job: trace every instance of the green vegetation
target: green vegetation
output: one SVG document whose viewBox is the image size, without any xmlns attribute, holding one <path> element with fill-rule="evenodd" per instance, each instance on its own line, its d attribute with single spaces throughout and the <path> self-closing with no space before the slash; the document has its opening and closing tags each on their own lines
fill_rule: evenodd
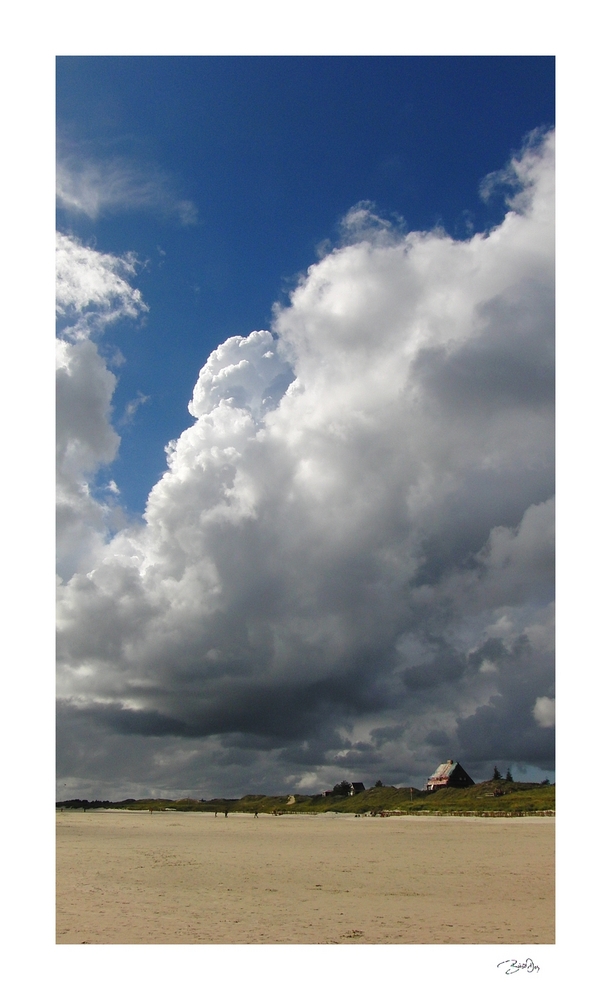
<svg viewBox="0 0 611 1000">
<path fill-rule="evenodd" d="M 553 814 L 555 810 L 555 785 L 517 782 L 500 777 L 462 789 L 447 788 L 428 793 L 414 788 L 398 788 L 378 785 L 353 796 L 346 794 L 343 784 L 336 786 L 332 795 L 318 795 L 270 796 L 249 794 L 239 799 L 218 798 L 207 800 L 186 799 L 176 800 L 163 799 L 125 800 L 119 802 L 99 801 L 91 802 L 75 799 L 56 803 L 59 809 L 83 809 L 110 808 L 146 811 L 215 812 L 222 815 L 226 812 L 289 814 L 313 814 L 329 812 L 362 815 L 369 814 L 380 815 L 522 815 Z"/>
<path fill-rule="evenodd" d="M 336 784 L 333 789 L 333 796 L 350 796 L 351 786 L 350 782 L 345 780 L 340 783 Z"/>
</svg>

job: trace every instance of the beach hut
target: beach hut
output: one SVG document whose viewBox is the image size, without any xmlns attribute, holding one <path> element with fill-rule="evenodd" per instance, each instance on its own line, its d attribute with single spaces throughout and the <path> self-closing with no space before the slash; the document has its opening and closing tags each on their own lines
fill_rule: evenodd
<svg viewBox="0 0 611 1000">
<path fill-rule="evenodd" d="M 451 759 L 441 764 L 440 764 L 432 776 L 427 780 L 426 791 L 434 791 L 438 789 L 447 787 L 462 788 L 474 785 L 474 781 L 467 773 L 458 762 Z"/>
</svg>

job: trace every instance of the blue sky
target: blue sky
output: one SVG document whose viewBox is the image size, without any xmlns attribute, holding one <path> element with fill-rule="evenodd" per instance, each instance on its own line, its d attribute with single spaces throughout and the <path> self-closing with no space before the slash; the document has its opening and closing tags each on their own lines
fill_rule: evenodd
<svg viewBox="0 0 611 1000">
<path fill-rule="evenodd" d="M 227 338 L 270 326 L 275 301 L 287 302 L 287 293 L 325 245 L 338 243 L 340 219 L 358 201 L 373 201 L 380 214 L 410 230 L 441 228 L 458 240 L 499 222 L 505 210 L 502 196 L 484 203 L 479 194 L 480 180 L 503 164 L 531 130 L 554 123 L 554 60 L 550 57 L 422 57 L 68 58 L 57 59 L 58 158 L 78 174 L 90 163 L 114 173 L 118 185 L 126 174 L 151 187 L 149 202 L 139 205 L 132 189 L 119 204 L 102 203 L 94 217 L 58 205 L 58 227 L 109 253 L 135 252 L 140 262 L 137 285 L 150 309 L 142 325 L 117 325 L 108 340 L 125 356 L 114 398 L 115 421 L 123 420 L 129 403 L 147 397 L 132 419 L 123 423 L 119 455 L 108 473 L 120 487 L 123 503 L 134 514 L 142 513 L 149 491 L 165 468 L 164 445 L 183 431 L 193 384 L 210 351 Z"/>
<path fill-rule="evenodd" d="M 58 788 L 83 797 L 317 791 L 343 779 L 420 785 L 443 758 L 459 759 L 477 781 L 496 765 L 537 780 L 554 773 L 553 559 L 554 463 L 554 61 L 550 58 L 69 58 L 57 63 L 58 189 L 58 379 L 59 671 Z"/>
</svg>

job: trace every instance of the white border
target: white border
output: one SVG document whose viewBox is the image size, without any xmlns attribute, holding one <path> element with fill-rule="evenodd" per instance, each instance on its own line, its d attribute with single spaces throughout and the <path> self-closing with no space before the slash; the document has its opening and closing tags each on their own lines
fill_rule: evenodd
<svg viewBox="0 0 611 1000">
<path fill-rule="evenodd" d="M 9 317 L 5 327 L 4 468 L 5 686 L 4 853 L 9 875 L 5 910 L 6 981 L 18 982 L 25 996 L 60 989 L 63 995 L 129 997 L 136 990 L 154 998 L 185 991 L 203 996 L 220 989 L 225 997 L 279 989 L 300 997 L 349 991 L 409 993 L 420 987 L 432 996 L 478 997 L 493 988 L 552 996 L 561 984 L 588 992 L 602 976 L 604 922 L 597 904 L 608 853 L 602 807 L 606 779 L 602 741 L 608 706 L 606 631 L 609 601 L 601 580 L 608 561 L 607 419 L 608 319 L 602 312 L 602 291 L 608 283 L 605 239 L 607 231 L 607 34 L 602 19 L 603 6 L 588 0 L 576 9 L 541 0 L 501 5 L 476 0 L 424 2 L 337 0 L 233 2 L 165 3 L 108 0 L 103 6 L 64 1 L 10 7 L 6 13 L 2 72 L 5 216 L 4 288 Z M 558 72 L 559 288 L 559 616 L 558 701 L 559 707 L 558 944 L 525 949 L 542 968 L 538 976 L 499 977 L 495 963 L 508 955 L 494 946 L 358 946 L 349 952 L 318 946 L 60 946 L 54 944 L 53 714 L 54 674 L 52 650 L 53 454 L 51 323 L 53 300 L 54 59 L 56 55 L 270 54 L 556 55 Z"/>
</svg>

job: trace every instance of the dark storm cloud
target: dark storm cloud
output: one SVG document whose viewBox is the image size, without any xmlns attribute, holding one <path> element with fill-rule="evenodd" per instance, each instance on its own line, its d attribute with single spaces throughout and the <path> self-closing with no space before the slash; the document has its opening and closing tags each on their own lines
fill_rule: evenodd
<svg viewBox="0 0 611 1000">
<path fill-rule="evenodd" d="M 260 741 L 257 745 L 283 747 L 287 741 L 304 739 L 324 730 L 330 719 L 336 725 L 342 719 L 348 722 L 364 712 L 388 707 L 389 702 L 372 667 L 369 663 L 368 669 L 352 670 L 340 675 L 311 682 L 304 679 L 301 684 L 262 684 L 240 682 L 215 684 L 213 696 L 206 701 L 196 695 L 189 704 L 182 694 L 176 705 L 181 717 L 173 717 L 155 710 L 129 709 L 117 704 L 101 704 L 74 709 L 79 713 L 94 718 L 97 724 L 119 733 L 156 736 L 171 735 L 193 738 L 226 734 L 238 737 L 250 746 L 253 738 Z M 164 689 L 158 689 L 156 696 L 170 707 L 175 699 Z"/>
<path fill-rule="evenodd" d="M 544 770 L 554 769 L 555 751 L 554 730 L 540 728 L 529 716 L 532 703 L 526 698 L 504 703 L 502 696 L 498 696 L 498 705 L 482 706 L 468 719 L 460 722 L 458 728 L 458 743 L 462 757 L 471 762 L 527 762 Z"/>
<path fill-rule="evenodd" d="M 553 696 L 553 659 L 550 650 L 536 650 L 526 634 L 521 634 L 509 649 L 505 644 L 489 640 L 474 655 L 474 663 L 493 665 L 498 674 L 498 693 L 492 696 L 490 704 L 479 706 L 473 715 L 459 721 L 457 729 L 457 743 L 464 758 L 474 762 L 526 761 L 543 769 L 554 769 L 554 727 L 543 727 L 537 723 L 533 710 L 536 700 L 542 693 Z"/>
<path fill-rule="evenodd" d="M 409 689 L 416 690 L 435 687 L 441 684 L 456 681 L 462 678 L 467 668 L 467 658 L 446 645 L 437 653 L 431 661 L 406 669 L 403 673 L 403 681 Z"/>
</svg>

